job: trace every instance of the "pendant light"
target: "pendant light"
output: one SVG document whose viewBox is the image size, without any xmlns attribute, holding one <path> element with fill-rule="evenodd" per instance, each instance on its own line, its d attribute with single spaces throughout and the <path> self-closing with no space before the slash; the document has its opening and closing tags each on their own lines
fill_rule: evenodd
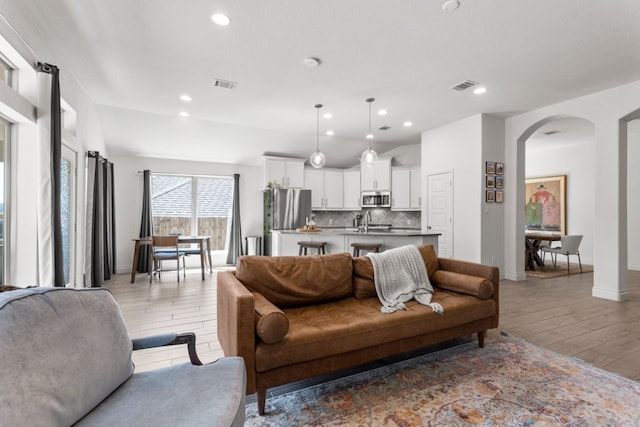
<svg viewBox="0 0 640 427">
<path fill-rule="evenodd" d="M 376 152 L 372 148 L 371 142 L 373 138 L 373 135 L 371 131 L 371 103 L 376 100 L 373 98 L 369 98 L 365 100 L 369 105 L 369 122 L 368 133 L 366 137 L 369 142 L 368 148 L 362 153 L 361 158 L 361 165 L 369 167 L 373 166 L 377 160 L 378 156 Z"/>
<path fill-rule="evenodd" d="M 309 160 L 311 165 L 315 168 L 322 168 L 326 162 L 326 158 L 324 154 L 320 152 L 319 147 L 319 121 L 320 109 L 324 106 L 321 104 L 317 104 L 314 106 L 317 110 L 317 119 L 316 142 L 316 151 L 310 156 Z"/>
</svg>

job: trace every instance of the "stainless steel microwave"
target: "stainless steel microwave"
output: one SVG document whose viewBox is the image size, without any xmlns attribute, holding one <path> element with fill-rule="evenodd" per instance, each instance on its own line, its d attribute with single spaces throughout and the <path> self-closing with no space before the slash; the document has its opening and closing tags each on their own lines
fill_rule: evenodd
<svg viewBox="0 0 640 427">
<path fill-rule="evenodd" d="M 366 192 L 362 192 L 361 197 L 361 208 L 387 207 L 391 207 L 391 196 L 389 191 L 368 191 Z"/>
</svg>

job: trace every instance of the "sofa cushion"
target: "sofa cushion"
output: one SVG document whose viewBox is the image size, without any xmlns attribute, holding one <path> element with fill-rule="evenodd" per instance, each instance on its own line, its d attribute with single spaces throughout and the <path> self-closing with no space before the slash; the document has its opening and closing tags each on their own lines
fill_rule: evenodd
<svg viewBox="0 0 640 427">
<path fill-rule="evenodd" d="M 354 296 L 359 299 L 368 298 L 375 298 L 377 295 L 375 288 L 373 267 L 370 260 L 367 256 L 353 258 L 353 274 Z M 430 279 L 439 268 L 439 262 L 432 245 L 422 245 L 418 247 L 425 262 L 428 274 Z"/>
<path fill-rule="evenodd" d="M 268 300 L 279 308 L 296 307 L 335 300 L 351 296 L 353 292 L 352 279 L 352 258 L 349 253 L 306 256 L 241 256 L 238 260 L 235 276 L 249 289 L 261 294 Z"/>
<path fill-rule="evenodd" d="M 377 298 L 357 299 L 352 297 L 330 303 L 284 310 L 288 317 L 290 325 L 289 332 L 283 340 L 275 344 L 256 343 L 256 370 L 262 372 L 288 365 L 335 355 L 447 329 L 490 317 L 496 314 L 497 306 L 493 299 L 483 300 L 470 296 L 444 290 L 435 290 L 432 300 L 444 306 L 445 316 L 437 315 L 431 308 L 412 301 L 407 302 L 407 310 L 402 310 L 389 314 L 382 313 L 380 309 L 381 305 Z"/>
<path fill-rule="evenodd" d="M 244 426 L 246 394 L 246 377 L 243 359 L 239 357 L 224 357 L 212 363 L 199 366 L 185 363 L 135 374 L 86 417 L 73 427 L 155 426 L 176 426 L 185 427 L 208 426 Z"/>
<path fill-rule="evenodd" d="M 0 383 L 0 400 L 3 404 L 0 425 L 72 425 L 95 407 L 133 374 L 133 365 L 131 360 L 132 344 L 118 306 L 108 289 L 90 288 L 79 290 L 60 288 L 33 288 L 0 293 Z"/>
<path fill-rule="evenodd" d="M 254 317 L 256 333 L 264 342 L 272 344 L 281 341 L 287 333 L 289 328 L 288 318 L 284 312 L 267 300 L 264 296 L 257 292 L 254 292 L 255 313 Z"/>
<path fill-rule="evenodd" d="M 432 277 L 432 281 L 434 285 L 440 288 L 474 296 L 483 299 L 487 299 L 491 297 L 493 293 L 493 284 L 486 278 L 442 270 L 437 270 Z"/>
</svg>

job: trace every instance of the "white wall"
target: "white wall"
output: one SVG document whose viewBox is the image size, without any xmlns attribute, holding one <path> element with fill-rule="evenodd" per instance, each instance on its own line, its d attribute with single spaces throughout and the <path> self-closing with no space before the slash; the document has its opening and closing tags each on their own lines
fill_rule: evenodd
<svg viewBox="0 0 640 427">
<path fill-rule="evenodd" d="M 549 176 L 562 175 L 567 175 L 566 184 L 567 234 L 582 234 L 583 238 L 580 248 L 581 259 L 584 264 L 593 264 L 594 224 L 595 218 L 595 167 L 595 140 L 590 140 L 581 144 L 571 145 L 564 145 L 542 149 L 530 149 L 527 142 L 526 161 L 526 178 Z"/>
<path fill-rule="evenodd" d="M 627 232 L 628 238 L 628 265 L 629 269 L 640 270 L 640 192 L 637 190 L 640 189 L 640 158 L 640 120 L 635 120 L 634 126 L 630 127 L 628 138 L 628 152 L 627 156 L 628 168 L 628 228 Z"/>
<path fill-rule="evenodd" d="M 423 177 L 422 194 L 423 200 L 428 200 L 426 193 L 427 189 L 426 176 L 433 173 L 453 171 L 453 216 L 454 220 L 452 241 L 453 245 L 452 257 L 477 262 L 481 261 L 481 228 L 483 197 L 482 122 L 482 115 L 476 115 L 422 134 L 422 171 Z M 422 210 L 422 227 L 428 225 L 427 214 L 427 208 Z"/>
<path fill-rule="evenodd" d="M 240 173 L 240 192 L 241 228 L 243 237 L 249 235 L 262 235 L 262 194 L 264 174 L 263 167 L 173 160 L 138 157 L 115 157 L 110 159 L 114 164 L 114 178 L 116 226 L 116 271 L 120 273 L 131 272 L 134 246 L 132 239 L 138 237 L 140 228 L 143 184 L 142 177 L 138 172 L 148 169 L 156 173 L 197 174 L 206 175 L 231 176 L 236 173 Z"/>
<path fill-rule="evenodd" d="M 482 210 L 481 251 L 481 257 L 480 262 L 484 264 L 495 265 L 499 267 L 502 275 L 504 255 L 504 247 L 503 242 L 505 207 L 504 203 L 486 203 L 484 196 L 481 196 L 483 205 Z M 482 175 L 483 180 L 485 176 L 483 165 L 487 161 L 504 163 L 504 120 L 500 118 L 487 115 L 482 115 L 482 157 L 481 161 Z"/>
</svg>

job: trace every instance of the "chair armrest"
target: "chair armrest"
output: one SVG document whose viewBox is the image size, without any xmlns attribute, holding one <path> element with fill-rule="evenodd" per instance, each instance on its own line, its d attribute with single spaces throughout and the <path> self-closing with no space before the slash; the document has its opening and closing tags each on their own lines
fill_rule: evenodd
<svg viewBox="0 0 640 427">
<path fill-rule="evenodd" d="M 195 365 L 201 365 L 203 364 L 197 355 L 196 348 L 196 338 L 195 333 L 191 332 L 183 333 L 178 334 L 174 333 L 164 334 L 132 339 L 133 347 L 133 351 L 142 349 L 159 347 L 173 345 L 187 344 L 188 353 L 192 364 Z"/>
</svg>

